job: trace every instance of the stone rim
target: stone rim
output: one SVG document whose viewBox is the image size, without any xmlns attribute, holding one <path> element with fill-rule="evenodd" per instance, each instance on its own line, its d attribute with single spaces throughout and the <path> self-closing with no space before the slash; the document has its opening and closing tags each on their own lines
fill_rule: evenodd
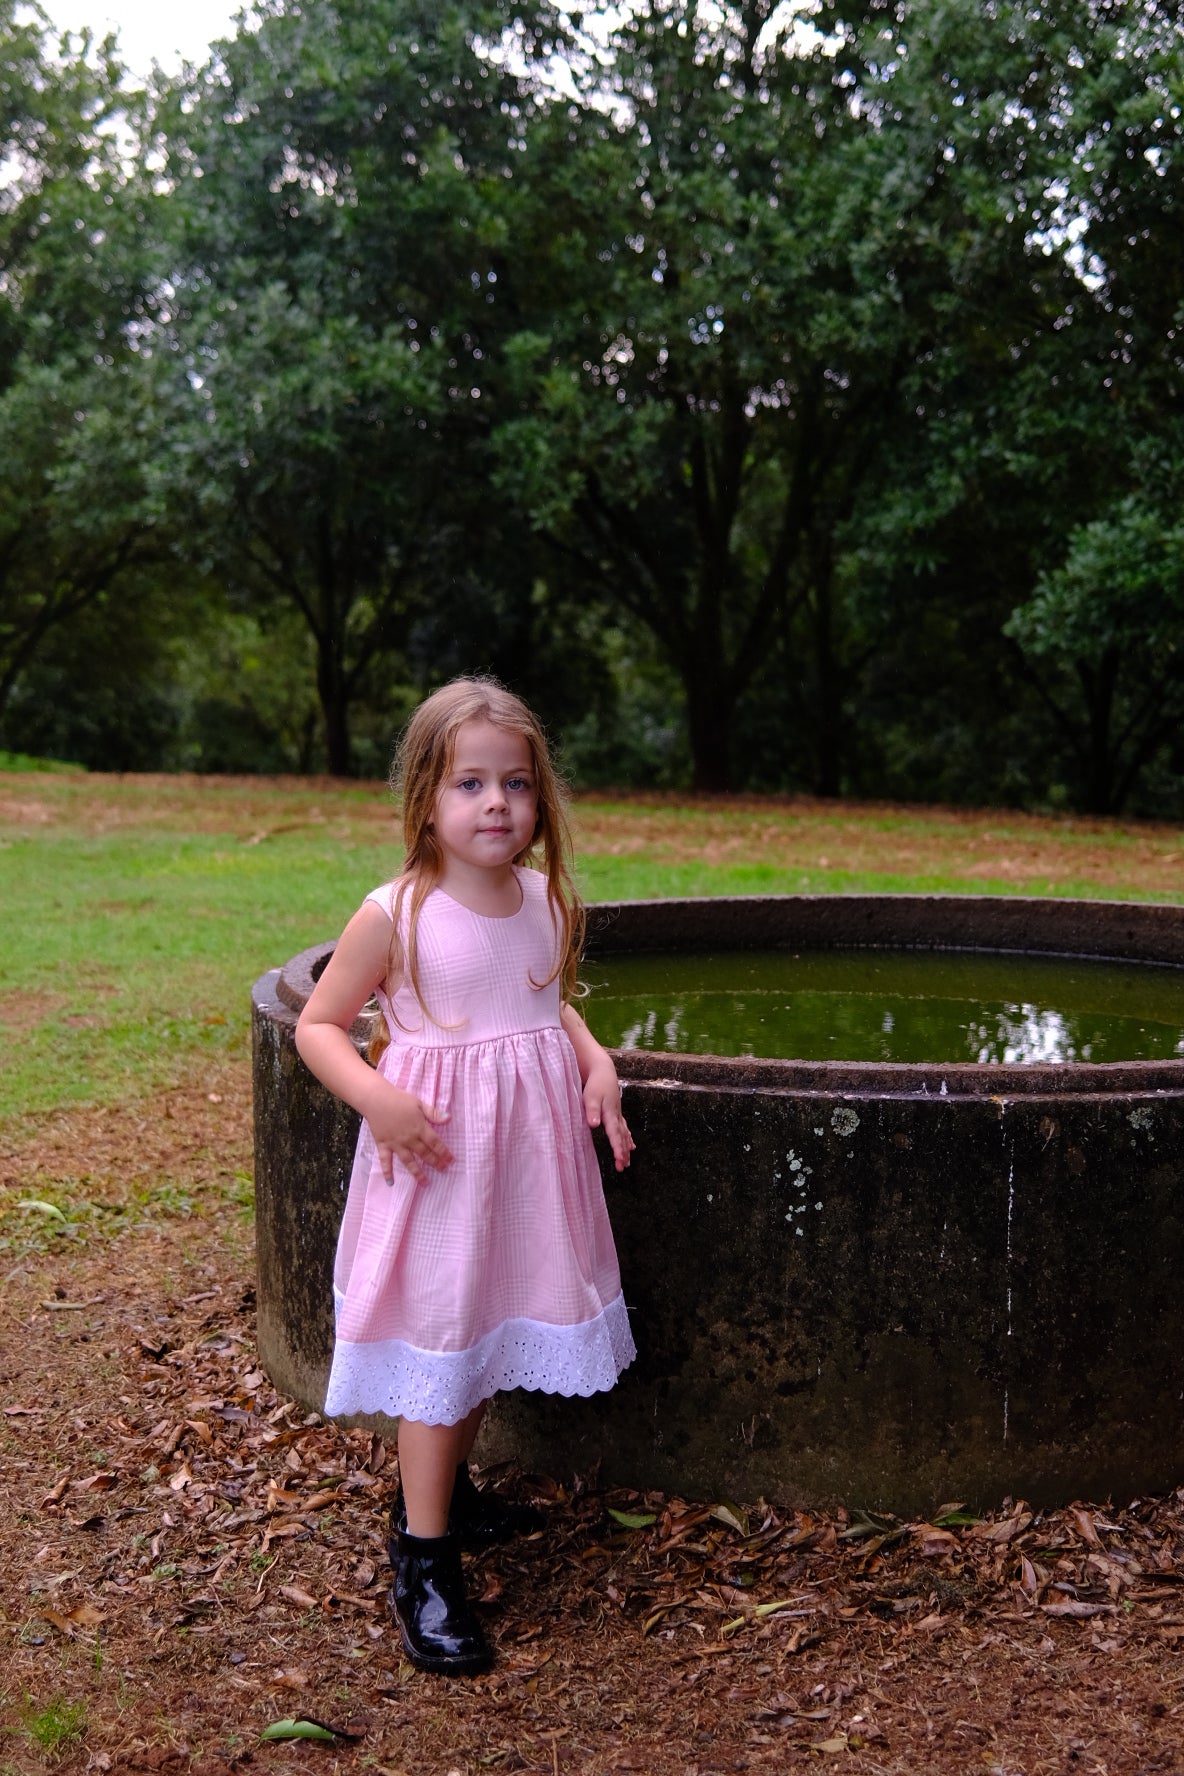
<svg viewBox="0 0 1184 1776">
<path fill-rule="evenodd" d="M 591 904 L 588 908 L 588 953 L 591 958 L 625 952 L 717 948 L 884 948 L 990 952 L 1143 963 L 1184 969 L 1184 905 L 1008 896 L 837 895 L 827 896 L 700 897 Z M 800 1093 L 831 1097 L 1025 1098 L 1174 1096 L 1184 1094 L 1184 1060 L 1038 1064 L 811 1061 L 614 1050 L 621 1079 L 675 1087 Z M 323 942 L 296 955 L 281 969 L 275 992 L 281 1003 L 299 1014 L 335 945 Z M 371 1020 L 364 1012 L 351 1028 L 355 1041 L 367 1039 Z"/>
</svg>

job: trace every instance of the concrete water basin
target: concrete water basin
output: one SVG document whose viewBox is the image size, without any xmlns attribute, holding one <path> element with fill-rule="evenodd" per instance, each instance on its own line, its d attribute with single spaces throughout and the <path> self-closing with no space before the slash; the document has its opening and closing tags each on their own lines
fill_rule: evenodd
<svg viewBox="0 0 1184 1776">
<path fill-rule="evenodd" d="M 689 1495 L 879 1506 L 910 1514 L 952 1499 L 990 1505 L 1009 1493 L 1045 1503 L 1169 1488 L 1184 1469 L 1184 1058 L 1056 1065 L 821 1061 L 632 1051 L 617 1054 L 638 1151 L 628 1174 L 603 1170 L 640 1357 L 613 1392 L 587 1401 L 518 1394 L 500 1400 L 484 1434 L 483 1456 Z M 648 902 L 590 909 L 590 961 L 624 951 L 939 949 L 1106 959 L 1178 970 L 1184 1017 L 1184 907 L 983 897 L 847 896 Z M 332 1343 L 330 1270 L 357 1122 L 304 1071 L 291 1043 L 295 1018 L 332 946 L 307 951 L 256 984 L 254 999 L 260 1356 L 276 1384 L 308 1407 L 319 1408 Z"/>
</svg>

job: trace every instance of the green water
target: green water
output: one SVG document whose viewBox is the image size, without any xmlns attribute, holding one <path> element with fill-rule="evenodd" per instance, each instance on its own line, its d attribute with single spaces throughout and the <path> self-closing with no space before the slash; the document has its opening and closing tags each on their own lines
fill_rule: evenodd
<svg viewBox="0 0 1184 1776">
<path fill-rule="evenodd" d="M 1184 1058 L 1184 969 L 996 953 L 868 950 L 795 953 L 782 950 L 691 954 L 649 953 L 585 962 L 583 976 L 592 990 L 581 1006 L 595 1035 L 608 1046 L 684 1053 L 895 1062 L 1066 1063 Z"/>
</svg>

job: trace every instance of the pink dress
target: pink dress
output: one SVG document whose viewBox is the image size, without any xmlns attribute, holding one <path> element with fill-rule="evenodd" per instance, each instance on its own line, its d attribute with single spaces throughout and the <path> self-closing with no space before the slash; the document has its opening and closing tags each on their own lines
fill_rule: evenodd
<svg viewBox="0 0 1184 1776">
<path fill-rule="evenodd" d="M 334 1266 L 336 1340 L 325 1405 L 326 1414 L 381 1413 L 433 1424 L 454 1424 L 499 1390 L 517 1387 L 584 1396 L 609 1388 L 635 1355 L 574 1049 L 561 1026 L 559 982 L 537 989 L 555 964 L 556 939 L 542 874 L 518 868 L 523 904 L 511 918 L 476 915 L 437 888 L 423 903 L 418 926 L 418 966 L 428 1018 L 408 987 L 379 1000 L 393 1038 L 378 1064 L 384 1077 L 451 1115 L 441 1131 L 455 1158 L 421 1186 L 396 1161 L 393 1186 L 383 1181 L 370 1128 L 362 1124 Z M 367 896 L 392 917 L 393 885 Z"/>
</svg>

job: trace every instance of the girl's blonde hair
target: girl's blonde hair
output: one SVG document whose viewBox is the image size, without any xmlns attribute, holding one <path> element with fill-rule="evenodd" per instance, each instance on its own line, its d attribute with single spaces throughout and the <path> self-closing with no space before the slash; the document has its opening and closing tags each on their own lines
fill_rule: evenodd
<svg viewBox="0 0 1184 1776">
<path fill-rule="evenodd" d="M 413 713 L 400 738 L 391 773 L 391 787 L 401 802 L 404 856 L 392 907 L 394 924 L 388 966 L 388 980 L 402 976 L 410 985 L 426 1016 L 432 1017 L 421 992 L 417 948 L 419 915 L 442 872 L 443 858 L 432 824 L 439 787 L 452 766 L 458 730 L 468 721 L 484 720 L 527 741 L 539 806 L 534 835 L 512 862 L 541 868 L 558 937 L 558 960 L 547 980 L 533 983 L 540 988 L 559 978 L 563 998 L 568 1001 L 578 992 L 577 972 L 584 936 L 585 912 L 571 877 L 572 845 L 565 789 L 555 770 L 541 725 L 526 704 L 491 677 L 477 676 L 456 679 L 430 695 Z M 391 1038 L 380 1014 L 370 1046 L 371 1061 L 376 1061 Z M 402 909 L 409 896 L 407 942 L 400 935 Z"/>
</svg>

